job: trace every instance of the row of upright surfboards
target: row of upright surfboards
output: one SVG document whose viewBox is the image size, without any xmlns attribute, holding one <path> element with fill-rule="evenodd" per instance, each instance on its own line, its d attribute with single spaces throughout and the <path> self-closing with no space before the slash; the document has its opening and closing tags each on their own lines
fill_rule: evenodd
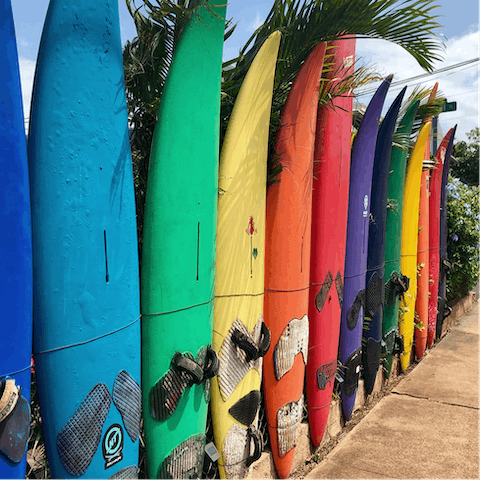
<svg viewBox="0 0 480 480">
<path fill-rule="evenodd" d="M 25 477 L 25 447 L 28 439 L 33 297 L 33 354 L 47 455 L 53 478 L 136 478 L 142 413 L 149 478 L 200 478 L 205 452 L 218 462 L 222 478 L 247 478 L 251 464 L 261 456 L 262 442 L 256 424 L 261 401 L 262 370 L 267 421 L 278 477 L 289 477 L 297 429 L 306 402 L 312 439 L 319 446 L 325 429 L 339 357 L 341 364 L 343 410 L 347 419 L 352 412 L 362 362 L 367 391 L 372 390 L 384 341 L 387 373 L 401 337 L 401 368 L 408 366 L 413 338 L 413 307 L 416 295 L 417 236 L 421 170 L 431 124 L 424 124 L 407 165 L 407 153 L 391 146 L 404 91 L 396 98 L 378 129 L 381 111 L 392 77 L 386 78 L 372 99 L 351 148 L 352 95 L 334 99 L 335 108 L 317 108 L 326 44 L 316 46 L 296 77 L 283 111 L 275 146 L 283 167 L 276 183 L 266 188 L 269 121 L 280 32 L 273 32 L 256 55 L 239 92 L 219 155 L 221 66 L 226 6 L 201 7 L 186 25 L 178 44 L 162 95 L 152 146 L 146 199 L 140 292 L 134 195 L 117 0 L 51 0 L 40 45 L 30 119 L 28 154 L 25 140 L 17 56 L 10 0 L 4 0 L 0 41 L 7 69 L 1 74 L 2 232 L 0 299 L 3 311 L 0 363 L 0 478 Z M 453 137 L 451 130 L 440 146 L 430 178 L 430 211 L 431 318 L 434 325 L 440 256 L 447 254 L 439 222 Z M 330 43 L 334 67 L 329 76 L 335 82 L 354 71 L 354 38 Z M 208 406 L 212 411 L 215 445 L 204 445 Z M 410 133 L 418 102 L 406 111 L 398 129 Z M 403 298 L 402 313 L 398 323 L 399 298 Z M 303 400 L 305 368 L 307 401 Z M 364 323 L 366 348 L 361 344 Z"/>
</svg>

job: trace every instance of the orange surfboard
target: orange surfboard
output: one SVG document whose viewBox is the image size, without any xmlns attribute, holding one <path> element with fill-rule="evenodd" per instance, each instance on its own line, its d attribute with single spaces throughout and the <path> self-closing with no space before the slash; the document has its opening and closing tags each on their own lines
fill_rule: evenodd
<svg viewBox="0 0 480 480">
<path fill-rule="evenodd" d="M 313 173 L 313 159 L 319 89 L 326 44 L 321 44 L 314 49 L 302 67 L 293 84 L 282 113 L 281 125 L 276 138 L 275 149 L 280 158 L 283 169 L 278 178 L 279 182 L 270 186 L 267 191 L 264 322 L 271 332 L 271 346 L 264 358 L 264 392 L 268 425 L 273 456 L 279 478 L 289 478 L 295 447 L 296 430 L 302 419 L 303 405 L 303 388 L 308 346 L 308 312 L 311 230 L 311 208 Z"/>
</svg>

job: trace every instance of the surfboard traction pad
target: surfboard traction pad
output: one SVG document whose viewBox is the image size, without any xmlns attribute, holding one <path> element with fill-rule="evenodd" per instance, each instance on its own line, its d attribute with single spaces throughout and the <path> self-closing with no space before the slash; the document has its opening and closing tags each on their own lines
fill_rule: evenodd
<svg viewBox="0 0 480 480">
<path fill-rule="evenodd" d="M 66 471 L 72 475 L 79 476 L 83 475 L 88 468 L 100 443 L 101 439 L 103 426 L 107 418 L 112 399 L 108 387 L 103 383 L 97 383 L 87 395 L 71 418 L 58 434 L 57 439 L 57 450 L 61 461 Z"/>
<path fill-rule="evenodd" d="M 296 432 L 298 427 L 302 420 L 304 398 L 302 394 L 299 400 L 290 402 L 282 406 L 277 413 L 277 431 L 278 453 L 280 457 L 285 456 L 290 450 L 296 446 Z"/>
<path fill-rule="evenodd" d="M 336 370 L 337 366 L 337 358 L 335 358 L 330 361 L 324 364 L 320 365 L 317 369 L 317 385 L 320 390 L 325 390 L 327 383 L 332 383 L 335 379 Z"/>
<path fill-rule="evenodd" d="M 137 467 L 133 465 L 124 468 L 116 473 L 110 477 L 109 476 L 109 480 L 117 480 L 138 479 Z"/>
<path fill-rule="evenodd" d="M 116 377 L 113 388 L 113 399 L 114 403 L 121 415 L 126 431 L 133 443 L 136 441 L 140 434 L 141 412 L 141 389 L 137 382 L 133 379 L 129 373 L 123 370 Z"/>
<path fill-rule="evenodd" d="M 308 317 L 305 313 L 301 319 L 294 318 L 287 324 L 274 349 L 273 356 L 275 375 L 278 381 L 292 368 L 297 353 L 302 353 L 304 364 L 307 364 L 309 332 L 309 324 Z"/>
<path fill-rule="evenodd" d="M 176 479 L 180 478 L 193 479 L 200 478 L 203 470 L 205 439 L 205 435 L 201 434 L 197 434 L 190 437 L 172 450 L 159 467 L 157 474 L 157 478 L 166 479 Z"/>
<path fill-rule="evenodd" d="M 11 462 L 15 464 L 21 461 L 25 454 L 30 431 L 31 414 L 29 402 L 21 394 L 21 388 L 16 386 L 14 379 L 7 379 L 3 381 L 0 379 L 0 453 Z"/>
<path fill-rule="evenodd" d="M 253 390 L 247 394 L 236 402 L 229 410 L 230 415 L 236 420 L 246 426 L 247 426 L 253 423 L 256 417 L 260 407 L 261 399 L 261 394 L 259 390 Z"/>
<path fill-rule="evenodd" d="M 333 276 L 330 270 L 328 270 L 324 280 L 315 298 L 315 305 L 319 313 L 321 312 L 325 304 L 331 287 L 333 283 Z M 338 271 L 335 280 L 335 285 L 340 305 L 341 308 L 343 304 L 343 280 L 340 271 Z"/>
<path fill-rule="evenodd" d="M 360 347 L 350 355 L 346 361 L 343 366 L 343 380 L 342 387 L 344 394 L 350 397 L 353 396 L 358 386 L 359 377 L 362 360 L 361 349 Z"/>
<path fill-rule="evenodd" d="M 223 455 L 225 474 L 226 478 L 248 478 L 252 463 L 260 458 L 262 441 L 260 432 L 252 424 L 246 428 L 236 423 L 230 427 L 230 428 L 224 440 L 223 449 Z M 250 454 L 251 442 L 252 438 L 260 449 L 255 451 L 253 455 Z"/>
<path fill-rule="evenodd" d="M 365 298 L 365 315 L 371 318 L 373 318 L 377 312 L 380 306 L 384 304 L 385 298 L 385 283 L 384 279 L 379 276 L 375 271 L 370 278 L 368 284 L 366 291 Z"/>
<path fill-rule="evenodd" d="M 247 336 L 255 345 L 259 345 L 263 323 L 263 315 L 261 314 L 252 332 L 249 332 L 247 327 L 237 318 L 231 327 L 221 346 L 219 355 L 220 365 L 218 375 L 218 381 L 222 398 L 225 402 L 228 399 L 240 382 L 251 369 L 256 369 L 261 376 L 262 366 L 262 357 L 247 362 L 245 352 L 236 346 L 232 339 L 233 332 L 237 330 Z"/>
<path fill-rule="evenodd" d="M 187 372 L 178 370 L 172 364 L 166 374 L 159 380 L 154 385 L 150 391 L 149 397 L 150 415 L 155 419 L 162 422 L 166 420 L 173 414 L 177 407 L 186 388 L 191 387 L 191 375 Z M 190 352 L 184 352 L 182 355 L 194 361 L 204 370 L 205 365 L 208 346 L 204 346 L 199 349 L 195 358 Z M 204 386 L 204 398 L 208 404 L 210 397 L 210 378 L 206 378 L 202 383 Z"/>
<path fill-rule="evenodd" d="M 365 289 L 361 289 L 357 294 L 354 300 L 349 308 L 347 312 L 346 318 L 347 322 L 347 327 L 352 331 L 357 325 L 360 312 L 365 303 Z"/>
</svg>

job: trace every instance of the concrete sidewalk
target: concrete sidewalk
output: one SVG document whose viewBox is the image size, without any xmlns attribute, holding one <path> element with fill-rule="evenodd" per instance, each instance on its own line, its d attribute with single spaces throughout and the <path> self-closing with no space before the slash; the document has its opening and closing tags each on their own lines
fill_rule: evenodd
<svg viewBox="0 0 480 480">
<path fill-rule="evenodd" d="M 394 478 L 400 479 L 415 478 L 445 479 L 454 478 L 479 479 L 479 302 L 476 302 L 447 336 L 443 338 L 397 386 L 390 395 L 382 399 L 368 414 L 322 462 L 307 474 L 305 478 L 355 479 Z"/>
</svg>

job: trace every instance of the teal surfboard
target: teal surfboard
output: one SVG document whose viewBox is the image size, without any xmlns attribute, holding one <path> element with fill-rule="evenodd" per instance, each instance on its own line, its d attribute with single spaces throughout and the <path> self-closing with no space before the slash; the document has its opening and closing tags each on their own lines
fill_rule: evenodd
<svg viewBox="0 0 480 480">
<path fill-rule="evenodd" d="M 136 478 L 141 414 L 140 360 L 139 282 L 134 194 L 117 0 L 51 0 L 47 13 L 37 63 L 32 106 L 28 149 L 31 180 L 34 280 L 34 355 L 45 443 L 52 478 Z"/>
<path fill-rule="evenodd" d="M 152 146 L 147 187 L 142 258 L 142 373 L 143 409 L 149 478 L 197 478 L 201 477 L 205 447 L 205 433 L 211 379 L 218 369 L 218 360 L 211 346 L 212 341 L 218 180 L 221 65 L 226 6 L 212 3 L 196 10 L 185 27 L 175 51 L 172 63 L 163 91 Z"/>
</svg>

